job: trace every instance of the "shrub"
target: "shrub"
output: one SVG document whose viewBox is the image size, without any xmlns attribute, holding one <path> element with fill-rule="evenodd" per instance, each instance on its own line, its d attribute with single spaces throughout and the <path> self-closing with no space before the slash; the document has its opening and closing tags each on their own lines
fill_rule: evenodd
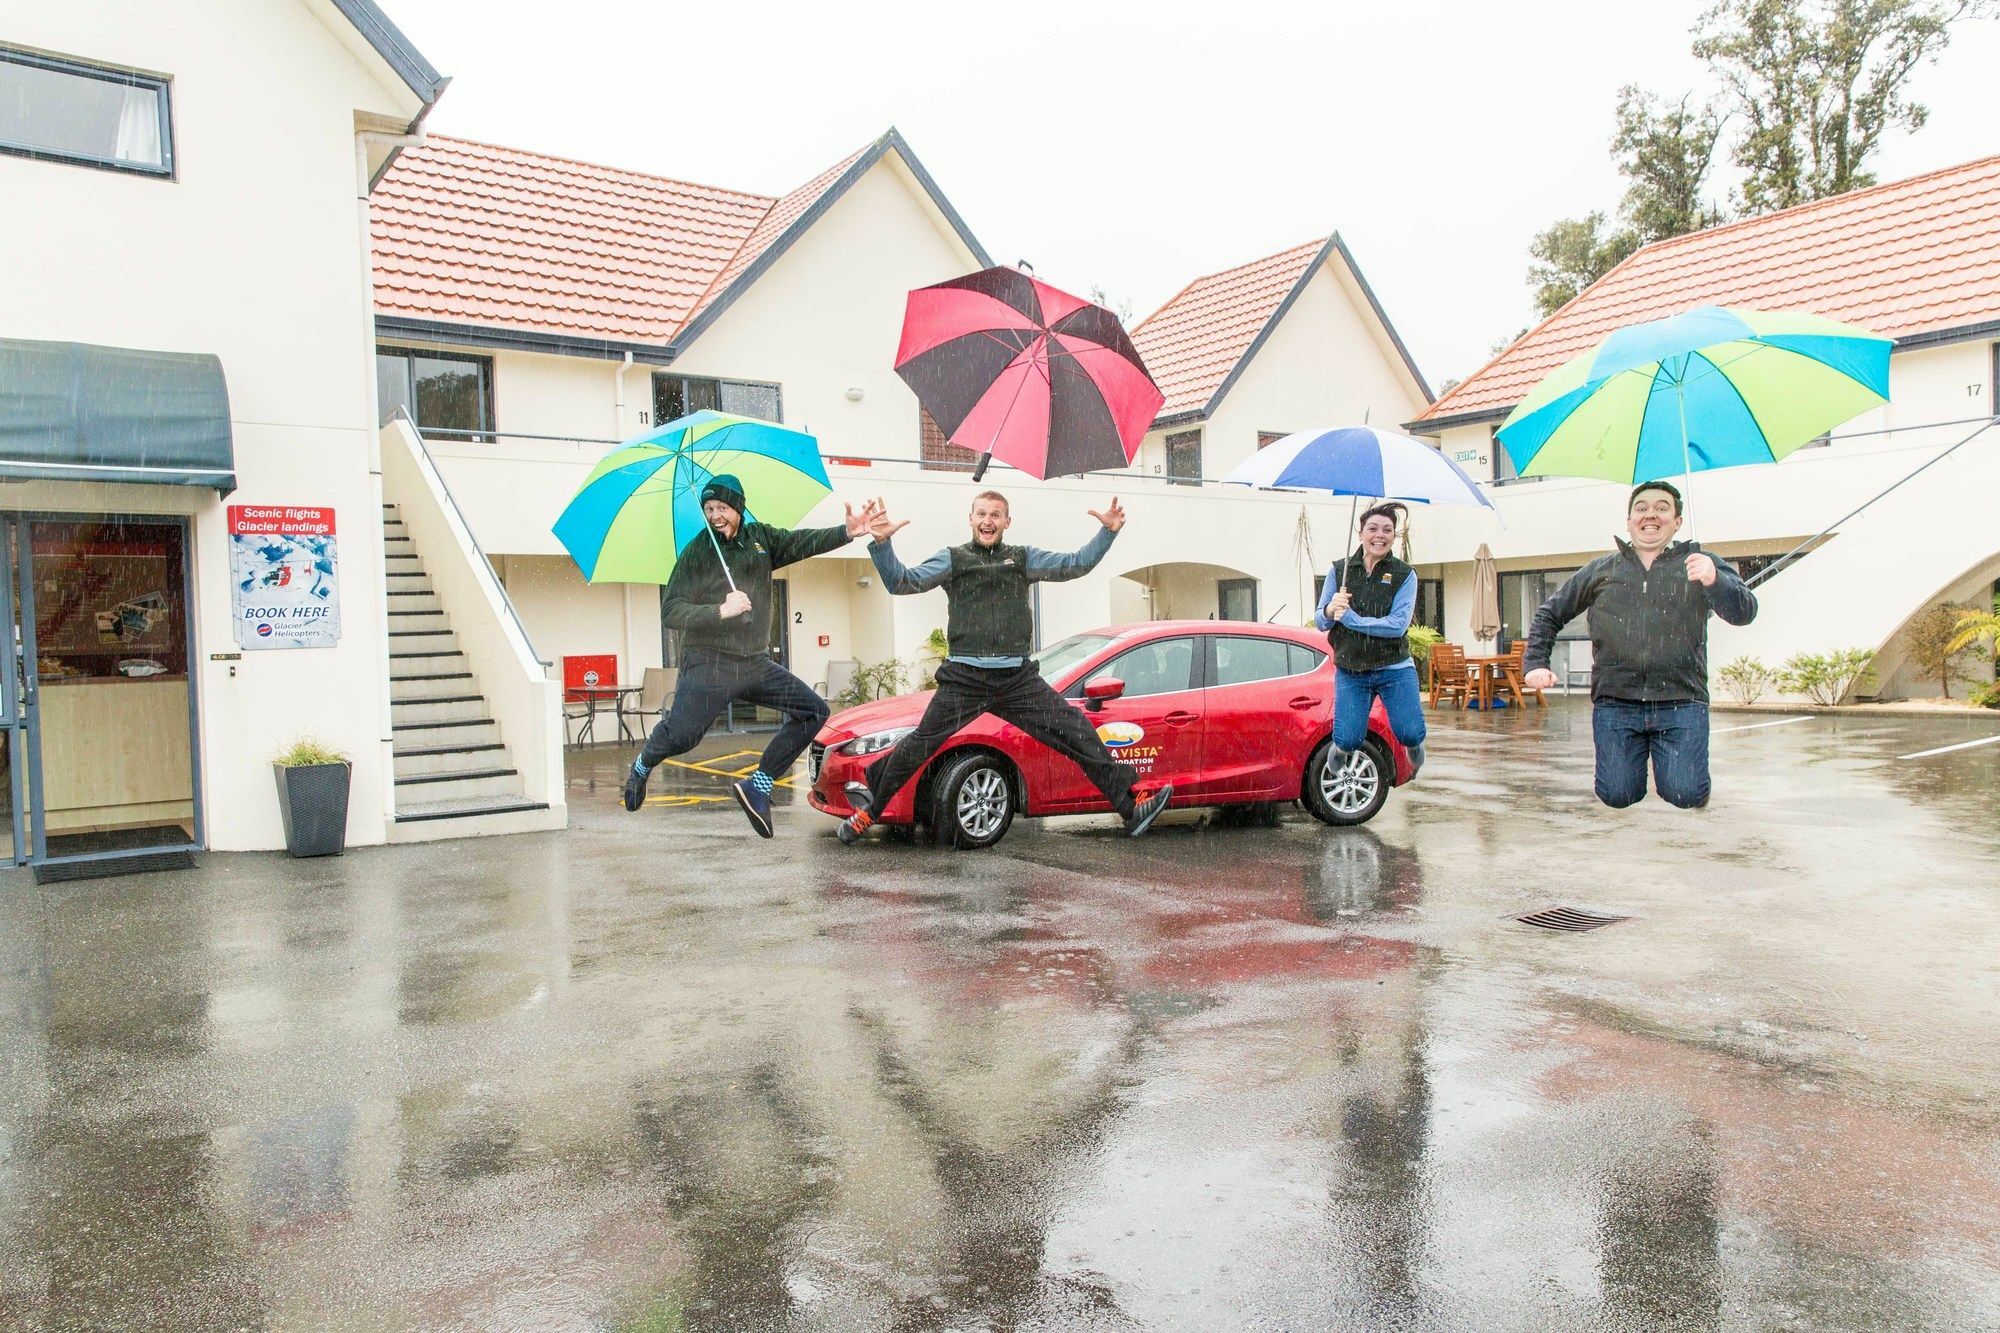
<svg viewBox="0 0 2000 1333">
<path fill-rule="evenodd" d="M 274 757 L 274 763 L 281 767 L 296 767 L 348 763 L 349 759 L 347 755 L 332 748 L 313 738 L 301 738 Z"/>
<path fill-rule="evenodd" d="M 893 658 L 860 667 L 849 686 L 835 695 L 829 702 L 832 707 L 845 708 L 901 693 L 904 689 L 907 665 Z"/>
<path fill-rule="evenodd" d="M 1982 685 L 1973 691 L 1969 700 L 1977 707 L 2000 710 L 2000 680 Z"/>
<path fill-rule="evenodd" d="M 1850 648 L 1821 654 L 1797 653 L 1788 659 L 1781 673 L 1779 682 L 1786 690 L 1804 695 L 1813 702 L 1825 706 L 1836 705 L 1844 698 L 1852 684 L 1871 667 L 1874 656 L 1873 649 Z"/>
<path fill-rule="evenodd" d="M 1943 698 L 1950 699 L 1953 681 L 1968 682 L 1979 679 L 1971 672 L 1967 658 L 1978 633 L 1977 623 L 1983 614 L 1977 607 L 1954 604 L 1940 604 L 1928 608 L 1914 617 L 1902 631 L 1902 641 L 1909 660 L 1925 679 L 1939 684 Z"/>
<path fill-rule="evenodd" d="M 1739 702 L 1745 704 L 1754 704 L 1775 685 L 1779 683 L 1782 673 L 1751 657 L 1740 657 L 1720 669 L 1718 679 L 1723 688 Z"/>
</svg>

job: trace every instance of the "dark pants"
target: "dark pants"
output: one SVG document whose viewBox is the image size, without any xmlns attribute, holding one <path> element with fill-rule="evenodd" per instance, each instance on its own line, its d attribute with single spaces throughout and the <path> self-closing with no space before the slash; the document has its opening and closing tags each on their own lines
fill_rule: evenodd
<svg viewBox="0 0 2000 1333">
<path fill-rule="evenodd" d="M 947 661 L 937 671 L 937 688 L 917 727 L 869 772 L 869 786 L 875 811 L 882 811 L 906 782 L 957 732 L 984 714 L 991 713 L 1074 762 L 1123 816 L 1132 813 L 1133 769 L 1114 760 L 1081 711 L 1052 690 L 1031 659 L 1018 668 L 983 668 Z"/>
<path fill-rule="evenodd" d="M 1706 805 L 1710 794 L 1708 704 L 1699 701 L 1641 702 L 1598 698 L 1593 705 L 1593 727 L 1596 755 L 1595 788 L 1599 800 L 1617 809 L 1638 803 L 1646 794 L 1646 769 L 1650 759 L 1657 794 L 1679 808 L 1697 808 Z"/>
<path fill-rule="evenodd" d="M 784 776 L 808 746 L 829 714 L 828 704 L 805 683 L 764 656 L 737 657 L 703 649 L 687 650 L 672 703 L 645 743 L 638 762 L 649 771 L 663 760 L 694 748 L 733 701 L 766 706 L 786 715 L 786 721 L 766 745 L 760 769 L 775 778 Z"/>
</svg>

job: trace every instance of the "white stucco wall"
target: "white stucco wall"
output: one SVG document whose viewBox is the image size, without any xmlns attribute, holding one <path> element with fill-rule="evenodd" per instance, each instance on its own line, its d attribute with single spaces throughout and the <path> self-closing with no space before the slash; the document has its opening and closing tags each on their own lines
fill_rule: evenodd
<svg viewBox="0 0 2000 1333">
<path fill-rule="evenodd" d="M 7 6 L 5 40 L 81 60 L 169 74 L 178 178 L 170 181 L 0 155 L 0 196 L 21 205 L 0 209 L 0 250 L 13 257 L 0 306 L 0 336 L 218 354 L 227 377 L 239 488 L 228 503 L 330 505 L 339 523 L 343 635 L 335 649 L 247 652 L 240 663 L 210 662 L 210 653 L 233 652 L 224 503 L 216 494 L 161 487 L 37 483 L 5 488 L 0 507 L 97 513 L 180 513 L 192 517 L 196 587 L 193 680 L 201 712 L 201 758 L 209 846 L 221 849 L 278 847 L 282 837 L 269 756 L 305 733 L 344 749 L 354 760 L 348 839 L 359 844 L 384 840 L 389 774 L 379 501 L 369 466 L 373 441 L 366 276 L 356 203 L 355 115 L 408 122 L 419 104 L 377 61 L 364 63 L 309 5 L 288 0 L 208 0 L 166 7 L 138 0 L 85 0 L 76 4 Z"/>
</svg>

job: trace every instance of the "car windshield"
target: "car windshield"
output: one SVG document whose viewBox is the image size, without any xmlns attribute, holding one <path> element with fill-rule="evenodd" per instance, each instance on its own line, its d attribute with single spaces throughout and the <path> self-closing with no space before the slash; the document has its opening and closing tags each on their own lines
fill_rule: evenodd
<svg viewBox="0 0 2000 1333">
<path fill-rule="evenodd" d="M 1111 636 L 1092 634 L 1078 634 L 1061 640 L 1038 653 L 1036 659 L 1041 675 L 1051 681 L 1114 641 Z"/>
</svg>

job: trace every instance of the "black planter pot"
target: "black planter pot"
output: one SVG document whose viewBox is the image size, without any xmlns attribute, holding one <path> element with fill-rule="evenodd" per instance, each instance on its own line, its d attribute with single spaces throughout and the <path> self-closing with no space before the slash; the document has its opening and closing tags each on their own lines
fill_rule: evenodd
<svg viewBox="0 0 2000 1333">
<path fill-rule="evenodd" d="M 313 857 L 343 854 L 351 771 L 350 763 L 274 767 L 287 850 L 293 857 Z"/>
</svg>

